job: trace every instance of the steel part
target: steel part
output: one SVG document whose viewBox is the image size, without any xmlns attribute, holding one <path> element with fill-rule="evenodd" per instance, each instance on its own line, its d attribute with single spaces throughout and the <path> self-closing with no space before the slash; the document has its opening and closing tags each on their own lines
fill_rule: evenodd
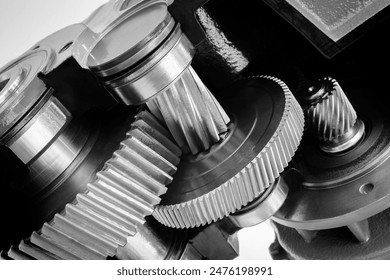
<svg viewBox="0 0 390 280">
<path fill-rule="evenodd" d="M 236 226 L 241 228 L 253 226 L 263 222 L 267 220 L 273 216 L 277 212 L 284 202 L 287 197 L 288 191 L 288 187 L 284 181 L 282 177 L 278 177 L 267 190 L 253 201 L 248 204 L 248 205 L 237 211 L 228 217 L 233 223 Z"/>
<path fill-rule="evenodd" d="M 311 104 L 305 111 L 308 122 L 311 128 L 318 136 L 320 140 L 320 148 L 324 151 L 330 153 L 339 153 L 347 150 L 358 144 L 364 136 L 364 124 L 361 120 L 357 119 L 357 115 L 353 107 L 346 96 L 344 92 L 336 80 L 328 77 L 319 80 L 317 84 L 309 88 L 307 96 L 304 97 Z"/>
<path fill-rule="evenodd" d="M 193 248 L 194 248 L 202 255 L 204 259 L 213 260 L 222 260 L 235 259 L 239 254 L 239 241 L 236 232 L 232 232 L 226 229 L 218 223 L 213 223 L 208 225 L 199 232 L 194 235 L 189 241 Z M 210 246 L 211 243 L 214 246 Z"/>
<path fill-rule="evenodd" d="M 251 77 L 240 82 L 233 89 L 226 105 L 232 115 L 233 120 L 229 132 L 224 140 L 214 145 L 210 150 L 195 156 L 189 155 L 183 158 L 174 177 L 174 181 L 168 186 L 168 191 L 162 198 L 153 215 L 160 222 L 170 227 L 185 228 L 200 226 L 215 221 L 240 209 L 259 196 L 270 186 L 283 170 L 291 159 L 299 144 L 303 131 L 304 122 L 302 110 L 285 84 L 281 81 L 275 78 L 267 76 Z"/>
<path fill-rule="evenodd" d="M 2 106 L 2 113 L 7 114 L 1 116 L 2 132 L 0 143 L 6 146 L 29 168 L 31 181 L 37 184 L 38 188 L 30 188 L 38 192 L 44 188 L 59 176 L 72 162 L 81 150 L 88 136 L 86 129 L 82 127 L 72 126 L 68 127 L 72 117 L 68 110 L 53 96 L 54 91 L 46 86 L 37 76 L 41 73 L 50 70 L 56 62 L 55 50 L 43 44 L 36 49 L 27 52 L 19 58 L 7 65 L 2 75 L 9 73 L 18 73 L 13 83 L 8 83 L 3 89 L 5 93 Z"/>
<path fill-rule="evenodd" d="M 14 153 L 20 159 L 26 164 L 29 164 L 32 159 L 40 153 L 52 141 L 53 141 L 69 122 L 71 118 L 70 114 L 66 109 L 56 98 L 51 96 L 42 106 L 25 126 L 15 133 L 12 138 L 5 143 Z"/>
<path fill-rule="evenodd" d="M 141 227 L 139 229 L 135 235 L 127 238 L 127 244 L 123 247 L 119 247 L 116 256 L 119 259 L 144 260 L 164 260 L 193 259 L 201 259 L 203 258 L 193 247 L 188 241 L 188 231 L 177 231 L 163 226 L 153 219 L 148 219 L 146 223 Z"/>
<path fill-rule="evenodd" d="M 152 4 L 158 2 L 164 3 L 165 1 L 169 5 L 174 1 L 170 0 L 161 1 L 155 0 L 135 0 L 131 1 L 125 0 L 111 0 L 101 6 L 91 13 L 92 14 L 82 22 L 84 24 L 94 32 L 98 34 L 103 32 L 107 30 L 111 26 L 117 24 L 118 19 L 121 20 L 121 15 L 125 14 L 129 10 L 133 10 L 143 6 L 146 4 Z"/>
<path fill-rule="evenodd" d="M 126 245 L 128 236 L 136 235 L 137 227 L 142 226 L 145 217 L 153 212 L 154 206 L 160 202 L 159 196 L 166 192 L 165 184 L 172 182 L 171 174 L 175 173 L 176 167 L 169 159 L 174 158 L 173 162 L 178 163 L 181 150 L 167 137 L 168 133 L 148 112 L 141 112 L 137 117 L 125 140 L 121 142 L 119 149 L 113 153 L 113 157 L 105 163 L 103 169 L 96 174 L 96 180 L 88 184 L 86 193 L 77 195 L 75 202 L 67 204 L 62 214 L 56 214 L 51 224 L 45 224 L 39 233 L 35 232 L 30 237 L 32 245 L 26 247 L 24 241 L 18 246 L 25 248 L 24 252 L 35 258 L 46 257 L 42 254 L 36 254 L 33 252 L 44 250 L 51 256 L 62 259 L 66 257 L 96 259 L 116 256 L 118 247 Z M 173 147 L 172 151 L 165 147 Z M 80 245 L 79 250 L 75 244 Z"/>
<path fill-rule="evenodd" d="M 168 12 L 164 1 L 146 1 L 144 4 L 125 13 L 120 15 L 117 20 L 100 34 L 89 31 L 84 34 L 91 47 L 83 47 L 90 50 L 86 64 L 117 100 L 127 105 L 146 103 L 154 115 L 162 120 L 168 127 L 174 138 L 184 152 L 190 152 L 194 154 L 209 149 L 211 145 L 219 141 L 222 134 L 226 133 L 230 119 L 190 65 L 194 54 L 193 46 Z M 130 39 L 127 35 L 130 27 L 134 34 Z M 175 112 L 180 107 L 181 113 Z M 86 60 L 82 58 L 78 60 Z"/>
<path fill-rule="evenodd" d="M 28 53 L 15 60 L 4 67 L 0 71 L 0 79 L 2 82 L 2 88 L 0 94 L 1 101 L 0 108 L 0 136 L 1 138 L 21 120 L 27 112 L 31 110 L 37 101 L 45 94 L 46 90 L 45 84 L 37 78 L 37 73 L 45 70 L 51 63 L 53 59 L 52 52 L 49 50 L 37 50 Z"/>
<path fill-rule="evenodd" d="M 367 219 L 387 209 L 389 204 L 388 174 L 389 160 L 389 139 L 388 135 L 389 125 L 385 109 L 378 109 L 375 105 L 368 102 L 357 102 L 357 100 L 363 100 L 366 93 L 372 90 L 368 88 L 352 87 L 350 90 L 355 98 L 354 106 L 358 108 L 359 114 L 366 127 L 364 138 L 352 149 L 336 156 L 332 154 L 322 152 L 315 141 L 309 135 L 305 135 L 302 148 L 298 151 L 294 164 L 295 168 L 286 174 L 285 178 L 288 183 L 290 191 L 284 204 L 272 218 L 276 222 L 295 229 L 307 240 L 307 231 L 319 231 L 341 227 L 348 227 L 358 241 L 365 242 L 370 239 L 371 231 L 367 224 Z"/>
<path fill-rule="evenodd" d="M 369 218 L 366 222 L 370 230 L 371 238 L 363 244 L 355 241 L 354 236 L 346 227 L 318 231 L 316 237 L 307 242 L 302 237 L 295 229 L 275 223 L 273 223 L 277 239 L 281 247 L 281 251 L 285 251 L 285 259 L 310 259 L 325 260 L 329 259 L 333 260 L 342 259 L 348 260 L 363 259 L 389 259 L 390 255 L 390 242 L 388 234 L 390 213 L 389 209 Z"/>
<path fill-rule="evenodd" d="M 231 121 L 220 105 L 207 88 L 201 81 L 190 65 L 181 75 L 181 77 L 163 93 L 160 94 L 146 103 L 151 112 L 166 124 L 180 148 L 185 152 L 191 151 L 192 155 L 209 149 L 213 143 L 217 143 L 221 139 L 221 135 L 227 131 L 226 124 Z"/>
</svg>

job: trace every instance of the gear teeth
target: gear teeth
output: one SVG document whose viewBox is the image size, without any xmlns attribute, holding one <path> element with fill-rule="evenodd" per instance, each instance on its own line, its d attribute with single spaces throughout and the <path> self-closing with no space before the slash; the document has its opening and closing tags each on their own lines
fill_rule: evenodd
<svg viewBox="0 0 390 280">
<path fill-rule="evenodd" d="M 106 162 L 102 170 L 97 173 L 94 181 L 88 184 L 86 193 L 77 195 L 74 202 L 67 204 L 62 214 L 56 214 L 50 225 L 45 223 L 39 232 L 33 232 L 29 242 L 22 241 L 19 245 L 19 252 L 15 252 L 13 256 L 21 258 L 48 259 L 104 259 L 115 256 L 118 247 L 126 245 L 128 237 L 136 234 L 137 227 L 145 222 L 145 216 L 152 214 L 154 208 L 161 200 L 159 196 L 166 192 L 166 185 L 172 181 L 172 176 L 177 170 L 176 166 L 180 160 L 181 151 L 174 143 L 169 133 L 150 113 L 143 111 L 136 116 L 136 120 L 132 125 L 126 139 L 121 142 L 118 150 L 114 152 L 112 158 Z"/>
<path fill-rule="evenodd" d="M 184 70 L 182 76 L 178 79 L 167 89 L 146 103 L 148 107 L 155 116 L 167 125 L 169 130 L 180 147 L 185 153 L 190 152 L 194 154 L 207 150 L 214 144 L 220 140 L 220 135 L 228 131 L 227 124 L 231 121 L 217 101 L 205 86 L 191 66 L 188 69 Z"/>
<path fill-rule="evenodd" d="M 331 141 L 343 135 L 353 127 L 357 119 L 357 114 L 340 86 L 336 80 L 327 76 L 322 81 L 325 85 L 327 87 L 324 92 L 325 96 L 315 100 L 315 103 L 310 106 L 306 109 L 306 114 L 310 124 L 317 132 L 320 139 L 324 141 Z"/>
<path fill-rule="evenodd" d="M 60 259 L 52 253 L 49 252 L 24 240 L 22 240 L 19 244 L 18 249 L 22 252 L 30 256 L 34 259 L 41 260 L 55 260 Z"/>
<path fill-rule="evenodd" d="M 297 149 L 303 134 L 304 122 L 304 117 L 302 109 L 286 85 L 280 80 L 276 78 L 268 76 L 258 76 L 254 78 L 260 78 L 272 80 L 279 85 L 283 89 L 285 96 L 285 105 L 283 117 L 278 127 L 270 141 L 263 149 L 253 160 L 253 161 L 231 179 L 212 191 L 195 199 L 175 205 L 158 205 L 153 214 L 158 221 L 167 226 L 177 228 L 188 228 L 201 226 L 215 221 L 240 209 L 259 196 L 271 185 L 288 164 Z"/>
</svg>

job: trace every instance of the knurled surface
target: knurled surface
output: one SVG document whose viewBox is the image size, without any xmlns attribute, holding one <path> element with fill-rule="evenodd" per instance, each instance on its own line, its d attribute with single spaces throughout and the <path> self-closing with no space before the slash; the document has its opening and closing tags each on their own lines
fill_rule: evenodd
<svg viewBox="0 0 390 280">
<path fill-rule="evenodd" d="M 207 193 L 196 198 L 179 204 L 171 205 L 157 205 L 153 215 L 158 221 L 167 226 L 177 228 L 187 228 L 199 226 L 215 221 L 238 210 L 253 200 L 264 192 L 274 181 L 288 164 L 298 147 L 303 133 L 304 119 L 302 109 L 286 85 L 278 79 L 268 76 L 261 76 L 256 78 L 262 78 L 271 80 L 278 84 L 283 90 L 285 97 L 285 104 L 283 116 L 271 139 L 264 147 L 261 151 L 247 166 L 226 182 L 219 187 Z"/>
</svg>

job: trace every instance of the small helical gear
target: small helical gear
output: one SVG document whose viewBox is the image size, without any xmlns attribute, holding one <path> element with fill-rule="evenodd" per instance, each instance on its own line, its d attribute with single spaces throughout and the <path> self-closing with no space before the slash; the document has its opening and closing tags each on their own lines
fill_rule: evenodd
<svg viewBox="0 0 390 280">
<path fill-rule="evenodd" d="M 144 217 L 153 213 L 154 208 L 160 201 L 159 196 L 166 192 L 166 185 L 172 181 L 171 175 L 176 172 L 176 166 L 180 160 L 181 151 L 172 141 L 170 135 L 162 125 L 147 111 L 142 111 L 137 116 L 125 140 L 120 143 L 120 148 L 114 152 L 112 158 L 108 160 L 102 170 L 96 174 L 96 179 L 87 185 L 87 191 L 77 195 L 75 200 L 67 205 L 62 213 L 56 214 L 50 223 L 45 223 L 38 232 L 33 232 L 28 241 L 22 240 L 17 249 L 35 259 L 102 259 L 115 256 L 117 248 L 126 244 L 127 237 L 135 235 L 137 231 L 137 227 L 145 222 Z M 24 257 L 24 254 L 11 253 L 14 258 Z"/>
<path fill-rule="evenodd" d="M 220 186 L 205 194 L 178 204 L 166 205 L 159 204 L 153 214 L 156 219 L 166 226 L 178 228 L 187 228 L 199 226 L 215 221 L 238 210 L 261 195 L 275 180 L 288 164 L 298 147 L 303 133 L 304 119 L 302 109 L 286 85 L 278 79 L 268 76 L 251 77 L 250 79 L 255 79 L 266 80 L 274 82 L 273 87 L 279 86 L 278 90 L 282 90 L 284 97 L 284 108 L 280 122 L 272 137 L 256 156 L 252 159 L 249 164 Z"/>
<path fill-rule="evenodd" d="M 337 81 L 331 77 L 327 77 L 319 80 L 317 85 L 310 87 L 308 93 L 304 98 L 310 103 L 305 111 L 307 119 L 312 131 L 316 134 L 320 141 L 320 148 L 324 151 L 330 153 L 338 153 L 349 149 L 359 143 L 364 135 L 364 124 L 361 120 L 357 118 L 357 114 Z"/>
<path fill-rule="evenodd" d="M 339 84 L 334 78 L 327 77 L 320 80 L 318 86 L 309 87 L 309 94 L 306 98 L 311 104 L 306 110 L 307 121 L 318 134 L 319 138 L 324 141 L 331 141 L 343 135 L 353 127 L 357 118 L 357 114 Z"/>
</svg>

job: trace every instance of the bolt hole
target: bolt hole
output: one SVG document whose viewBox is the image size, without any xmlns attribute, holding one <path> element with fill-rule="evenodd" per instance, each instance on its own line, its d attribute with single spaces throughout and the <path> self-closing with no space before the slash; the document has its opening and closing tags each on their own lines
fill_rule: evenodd
<svg viewBox="0 0 390 280">
<path fill-rule="evenodd" d="M 360 193 L 365 195 L 369 193 L 374 189 L 374 185 L 370 183 L 365 183 L 367 184 L 363 184 L 359 189 L 359 191 Z"/>
<path fill-rule="evenodd" d="M 72 41 L 68 43 L 58 52 L 59 54 L 62 53 L 68 49 L 73 43 L 73 41 Z"/>
</svg>

